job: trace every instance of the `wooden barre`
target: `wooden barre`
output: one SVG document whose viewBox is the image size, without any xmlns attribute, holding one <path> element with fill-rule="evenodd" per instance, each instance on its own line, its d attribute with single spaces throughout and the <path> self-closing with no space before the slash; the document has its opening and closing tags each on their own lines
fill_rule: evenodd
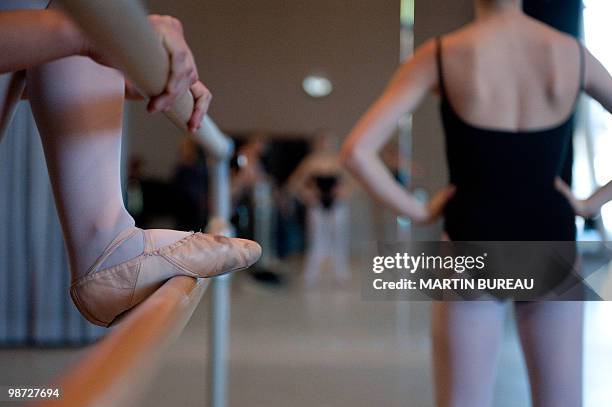
<svg viewBox="0 0 612 407">
<path fill-rule="evenodd" d="M 117 60 L 125 73 L 131 81 L 144 95 L 151 97 L 159 95 L 164 91 L 170 68 L 168 55 L 148 21 L 144 7 L 138 0 L 60 0 L 64 10 L 69 13 L 81 28 L 85 32 L 101 47 L 109 51 Z M 209 117 L 205 116 L 199 129 L 193 134 L 212 158 L 223 159 L 231 155 L 233 146 L 231 141 L 221 133 Z M 187 123 L 193 110 L 194 102 L 192 94 L 188 91 L 180 97 L 166 115 L 173 123 L 187 132 Z"/>
<path fill-rule="evenodd" d="M 55 400 L 51 399 L 32 405 L 38 407 L 120 407 L 133 406 L 142 393 L 148 381 L 152 379 L 155 372 L 154 368 L 166 348 L 183 330 L 201 299 L 211 280 L 179 276 L 171 279 L 125 317 L 111 333 L 89 349 L 83 358 L 73 366 L 57 384 L 61 392 L 61 398 Z"/>
</svg>

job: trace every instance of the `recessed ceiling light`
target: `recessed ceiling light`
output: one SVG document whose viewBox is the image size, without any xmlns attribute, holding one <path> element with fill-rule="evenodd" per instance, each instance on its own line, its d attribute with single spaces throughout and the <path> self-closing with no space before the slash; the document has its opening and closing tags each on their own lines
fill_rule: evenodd
<svg viewBox="0 0 612 407">
<path fill-rule="evenodd" d="M 316 98 L 320 98 L 328 96 L 332 92 L 333 88 L 331 81 L 327 78 L 323 76 L 319 75 L 310 75 L 303 79 L 302 85 L 303 89 L 306 93 L 312 97 Z"/>
</svg>

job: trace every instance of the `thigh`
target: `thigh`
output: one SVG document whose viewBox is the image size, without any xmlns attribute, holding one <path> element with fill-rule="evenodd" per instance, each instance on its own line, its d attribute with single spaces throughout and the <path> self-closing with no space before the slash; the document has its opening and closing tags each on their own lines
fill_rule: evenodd
<svg viewBox="0 0 612 407">
<path fill-rule="evenodd" d="M 582 405 L 582 368 L 583 338 L 583 318 L 584 304 L 580 302 L 552 302 L 537 302 L 516 304 L 516 314 L 519 333 L 528 369 L 534 407 L 578 407 Z"/>
<path fill-rule="evenodd" d="M 503 332 L 503 322 L 505 314 L 505 304 L 494 301 L 474 301 L 472 302 L 437 302 L 433 304 L 432 336 L 433 340 L 433 360 L 437 407 L 491 407 L 496 368 Z"/>
<path fill-rule="evenodd" d="M 1 142 L 5 132 L 9 125 L 18 102 L 23 92 L 25 85 L 25 72 L 14 72 L 10 73 L 0 74 L 0 140 Z M 49 4 L 51 0 L 0 0 L 0 12 L 7 11 L 25 9 L 45 9 Z"/>
<path fill-rule="evenodd" d="M 313 206 L 308 209 L 308 213 L 307 217 L 308 221 L 308 234 L 309 240 L 308 244 L 310 248 L 323 246 L 327 240 L 326 231 L 326 217 L 324 212 L 320 207 Z"/>
<path fill-rule="evenodd" d="M 347 204 L 342 203 L 338 203 L 334 205 L 332 210 L 332 214 L 334 225 L 339 228 L 343 228 L 348 220 L 349 213 Z"/>
<path fill-rule="evenodd" d="M 336 204 L 330 214 L 330 248 L 331 254 L 336 261 L 336 266 L 342 268 L 340 269 L 346 268 L 346 263 L 349 250 L 348 217 L 348 208 L 342 204 Z"/>
</svg>

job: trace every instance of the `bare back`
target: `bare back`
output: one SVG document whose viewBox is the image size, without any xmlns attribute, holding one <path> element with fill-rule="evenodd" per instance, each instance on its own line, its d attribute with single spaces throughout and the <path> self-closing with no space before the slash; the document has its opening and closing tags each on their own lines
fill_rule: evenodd
<svg viewBox="0 0 612 407">
<path fill-rule="evenodd" d="M 581 62 L 582 50 L 576 40 L 520 13 L 507 15 L 493 16 L 485 20 L 478 21 L 444 37 L 442 41 L 442 67 L 447 99 L 460 118 L 474 126 L 511 131 L 524 130 L 535 130 L 551 127 L 563 122 L 572 114 L 577 96 L 582 85 Z"/>
</svg>

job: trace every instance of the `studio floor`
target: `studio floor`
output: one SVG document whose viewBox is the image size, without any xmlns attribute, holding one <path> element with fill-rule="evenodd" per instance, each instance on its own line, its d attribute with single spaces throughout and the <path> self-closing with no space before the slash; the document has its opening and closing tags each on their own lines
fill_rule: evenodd
<svg viewBox="0 0 612 407">
<path fill-rule="evenodd" d="M 360 286 L 357 275 L 347 286 L 338 287 L 325 278 L 318 287 L 306 289 L 299 278 L 289 276 L 288 284 L 280 289 L 257 284 L 244 276 L 235 279 L 232 289 L 232 317 L 229 406 L 239 407 L 307 407 L 369 407 L 374 406 L 433 407 L 430 362 L 429 321 L 430 303 L 401 303 L 361 301 Z M 185 331 L 164 357 L 162 366 L 141 402 L 140 406 L 206 406 L 207 380 L 207 324 L 209 307 L 206 302 L 199 307 Z M 612 393 L 608 390 L 612 375 L 612 304 L 600 302 L 587 304 L 585 338 L 585 407 L 606 407 L 612 405 Z M 82 354 L 82 350 L 24 350 L 0 350 L 0 385 L 47 382 Z M 497 377 L 494 407 L 526 407 L 530 406 L 526 374 L 510 312 L 508 312 L 504 344 Z M 299 270 L 299 263 L 287 264 L 284 270 Z"/>
</svg>

